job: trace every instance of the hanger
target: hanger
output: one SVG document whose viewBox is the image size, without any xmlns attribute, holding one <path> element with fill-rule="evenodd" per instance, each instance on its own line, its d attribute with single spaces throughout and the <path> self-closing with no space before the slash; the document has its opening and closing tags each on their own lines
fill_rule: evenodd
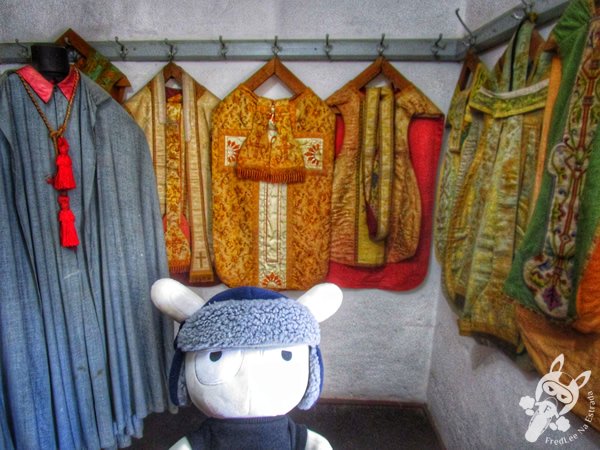
<svg viewBox="0 0 600 450">
<path fill-rule="evenodd" d="M 174 81 L 182 87 L 182 77 L 183 69 L 173 62 L 175 55 L 177 52 L 177 48 L 165 38 L 164 43 L 169 47 L 168 58 L 168 63 L 163 68 L 162 72 L 165 83 L 170 80 Z"/>
<path fill-rule="evenodd" d="M 546 42 L 537 30 L 534 30 L 531 37 L 530 46 L 530 51 L 529 55 L 530 59 L 534 59 L 540 51 L 545 51 Z"/>
<path fill-rule="evenodd" d="M 175 81 L 180 85 L 182 85 L 182 77 L 183 69 L 172 61 L 169 61 L 165 67 L 162 70 L 164 81 L 166 82 L 171 79 Z"/>
<path fill-rule="evenodd" d="M 466 89 L 469 84 L 470 79 L 477 69 L 478 65 L 480 64 L 480 60 L 472 48 L 469 48 L 466 53 L 465 57 L 459 78 L 457 83 L 461 91 L 462 90 Z"/>
<path fill-rule="evenodd" d="M 558 44 L 554 36 L 554 34 L 550 34 L 549 38 L 544 46 L 544 51 L 553 52 L 557 52 L 558 50 Z"/>
<path fill-rule="evenodd" d="M 87 61 L 96 60 L 99 56 L 103 58 L 95 49 L 80 36 L 71 29 L 69 29 L 57 39 L 55 43 L 66 47 L 69 52 L 69 57 L 80 70 L 84 72 L 89 72 L 91 66 L 98 67 L 96 64 L 89 65 Z M 107 60 L 106 62 L 111 70 L 115 69 L 118 78 L 110 88 L 109 93 L 120 103 L 124 102 L 126 91 L 131 85 L 126 76 L 115 67 Z M 99 75 L 91 73 L 95 77 Z"/>
<path fill-rule="evenodd" d="M 278 77 L 294 94 L 299 94 L 307 89 L 307 88 L 281 61 L 276 55 L 242 84 L 252 91 L 256 90 L 257 88 L 274 75 Z"/>
<path fill-rule="evenodd" d="M 379 56 L 375 61 L 350 82 L 352 86 L 357 89 L 361 89 L 367 85 L 371 81 L 376 78 L 379 74 L 383 74 L 390 82 L 395 90 L 401 90 L 412 85 L 384 56 L 383 56 Z"/>
</svg>

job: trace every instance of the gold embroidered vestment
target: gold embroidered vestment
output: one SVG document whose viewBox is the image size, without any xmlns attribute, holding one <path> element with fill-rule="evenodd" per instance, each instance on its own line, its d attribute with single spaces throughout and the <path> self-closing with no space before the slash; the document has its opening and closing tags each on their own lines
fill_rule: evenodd
<svg viewBox="0 0 600 450">
<path fill-rule="evenodd" d="M 148 141 L 154 164 L 161 211 L 164 220 L 167 255 L 171 274 L 188 273 L 188 282 L 205 284 L 216 282 L 213 266 L 211 227 L 210 128 L 211 113 L 220 100 L 182 71 L 180 92 L 171 90 L 168 97 L 163 72 L 159 73 L 124 105 L 143 129 Z"/>
<path fill-rule="evenodd" d="M 332 220 L 332 242 L 331 261 L 355 267 L 379 267 L 408 259 L 414 255 L 419 244 L 422 215 L 420 191 L 410 157 L 408 131 L 411 121 L 416 117 L 440 117 L 441 113 L 435 105 L 409 82 L 400 90 L 383 87 L 369 87 L 363 92 L 351 82 L 327 99 L 328 104 L 336 109 L 343 118 L 344 126 L 344 140 L 336 159 L 333 189 Z"/>
<path fill-rule="evenodd" d="M 251 285 L 275 289 L 306 289 L 322 280 L 327 273 L 330 241 L 330 213 L 333 164 L 334 116 L 325 103 L 308 89 L 289 99 L 273 100 L 258 96 L 243 84 L 226 97 L 216 110 L 213 117 L 212 145 L 214 241 L 216 266 L 220 279 L 229 286 Z"/>
</svg>

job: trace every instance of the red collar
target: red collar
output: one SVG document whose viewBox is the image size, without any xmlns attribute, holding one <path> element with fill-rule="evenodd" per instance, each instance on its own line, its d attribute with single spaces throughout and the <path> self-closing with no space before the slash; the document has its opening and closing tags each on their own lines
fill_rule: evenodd
<svg viewBox="0 0 600 450">
<path fill-rule="evenodd" d="M 55 85 L 46 79 L 30 65 L 27 65 L 17 70 L 17 73 L 23 77 L 23 78 L 41 99 L 47 104 L 50 99 Z M 66 98 L 70 100 L 75 90 L 76 86 L 75 68 L 71 66 L 70 71 L 66 78 L 65 78 L 56 85 Z"/>
</svg>

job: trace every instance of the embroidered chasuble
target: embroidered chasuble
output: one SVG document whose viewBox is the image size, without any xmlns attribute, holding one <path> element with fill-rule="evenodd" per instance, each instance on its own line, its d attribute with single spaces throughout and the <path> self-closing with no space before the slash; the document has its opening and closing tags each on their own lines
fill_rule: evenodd
<svg viewBox="0 0 600 450">
<path fill-rule="evenodd" d="M 213 114 L 212 143 L 213 231 L 216 270 L 221 280 L 229 286 L 251 285 L 274 289 L 306 289 L 323 280 L 327 272 L 330 241 L 331 186 L 333 171 L 334 133 L 335 119 L 328 106 L 308 88 L 290 99 L 273 100 L 260 97 L 243 85 L 236 89 L 221 102 Z"/>
<path fill-rule="evenodd" d="M 54 87 L 29 65 L 17 72 L 8 71 L 0 79 L 0 264 L 3 286 L 0 308 L 0 423 L 2 448 L 33 449 L 95 449 L 130 445 L 132 436 L 141 437 L 145 415 L 168 408 L 167 375 L 172 356 L 173 325 L 151 305 L 150 288 L 155 280 L 168 275 L 161 222 L 152 164 L 144 134 L 119 104 L 83 74 L 73 88 L 74 66 L 69 76 Z M 56 172 L 56 149 L 41 115 L 55 131 L 63 122 L 70 101 L 72 112 L 61 137 L 68 142 L 75 186 L 67 192 L 79 244 L 68 249 L 60 243 L 60 194 L 50 182 Z"/>
<path fill-rule="evenodd" d="M 599 239 L 600 233 L 600 143 L 596 133 L 600 108 L 600 97 L 598 93 L 598 79 L 600 63 L 600 24 L 598 8 L 590 1 L 578 0 L 571 3 L 554 29 L 552 35 L 557 44 L 562 63 L 562 76 L 561 87 L 556 100 L 548 141 L 546 163 L 534 214 L 523 244 L 519 249 L 505 288 L 507 293 L 528 308 L 543 314 L 557 321 L 568 322 L 581 332 L 600 332 L 600 279 L 599 275 L 600 255 Z"/>
<path fill-rule="evenodd" d="M 70 51 L 72 57 L 75 54 L 74 63 L 81 72 L 85 74 L 113 97 L 117 102 L 122 103 L 125 97 L 126 91 L 131 85 L 127 78 L 116 66 L 112 64 L 108 58 L 101 54 L 81 37 L 70 28 L 56 40 L 56 44 L 64 46 Z"/>
<path fill-rule="evenodd" d="M 495 84 L 491 74 L 482 62 L 478 61 L 471 73 L 470 85 L 463 87 L 457 84 L 448 112 L 447 125 L 450 129 L 446 145 L 444 160 L 441 167 L 437 195 L 434 236 L 434 248 L 442 269 L 441 278 L 442 289 L 450 305 L 456 313 L 462 314 L 464 306 L 464 297 L 455 295 L 454 288 L 455 279 L 469 262 L 464 260 L 465 255 L 460 253 L 450 253 L 446 251 L 449 245 L 455 238 L 450 232 L 450 223 L 455 212 L 458 194 L 464 189 L 464 183 L 476 153 L 484 124 L 484 116 L 476 110 L 471 108 L 470 98 L 483 87 L 490 89 L 494 88 Z M 469 70 L 470 61 L 465 61 L 462 69 L 465 74 Z M 457 230 L 457 233 L 463 232 L 465 227 Z M 452 249 L 456 252 L 457 246 Z"/>
<path fill-rule="evenodd" d="M 212 284 L 217 282 L 213 268 L 211 202 L 210 139 L 211 113 L 220 100 L 182 71 L 181 89 L 166 88 L 162 70 L 152 80 L 130 99 L 124 105 L 143 129 L 147 139 L 154 164 L 161 213 L 163 217 L 166 247 L 170 273 L 173 277 L 182 278 L 190 284 Z"/>
<path fill-rule="evenodd" d="M 473 118 L 469 104 L 471 94 L 477 92 L 479 88 L 485 86 L 489 88 L 491 84 L 490 74 L 484 64 L 477 59 L 474 71 L 469 68 L 471 62 L 466 60 L 463 66 L 462 73 L 466 74 L 470 73 L 470 84 L 462 87 L 459 82 L 455 88 L 448 112 L 446 123 L 446 127 L 449 131 L 440 170 L 440 177 L 437 190 L 434 235 L 434 246 L 438 261 L 443 264 L 446 246 L 447 235 L 450 218 L 453 211 L 457 193 L 463 185 L 465 176 L 474 157 L 475 149 L 481 133 L 481 115 L 476 114 Z M 478 58 L 473 55 L 467 58 Z"/>
<path fill-rule="evenodd" d="M 335 111 L 337 116 L 335 173 L 333 182 L 331 259 L 328 280 L 343 287 L 406 290 L 416 287 L 425 277 L 428 265 L 431 229 L 434 184 L 443 128 L 443 114 L 429 99 L 407 80 L 403 88 L 377 87 L 359 88 L 353 80 L 330 97 L 327 102 Z"/>
<path fill-rule="evenodd" d="M 465 335 L 480 333 L 496 337 L 516 347 L 519 341 L 515 320 L 513 302 L 503 294 L 502 288 L 511 266 L 515 248 L 522 241 L 525 228 L 529 220 L 541 134 L 548 89 L 548 79 L 551 55 L 542 51 L 544 42 L 534 29 L 534 24 L 526 19 L 520 26 L 496 68 L 496 91 L 480 87 L 469 99 L 470 108 L 483 116 L 483 130 L 463 184 L 458 193 L 449 228 L 444 271 L 447 291 L 451 300 L 462 314 L 459 320 L 460 333 Z"/>
</svg>

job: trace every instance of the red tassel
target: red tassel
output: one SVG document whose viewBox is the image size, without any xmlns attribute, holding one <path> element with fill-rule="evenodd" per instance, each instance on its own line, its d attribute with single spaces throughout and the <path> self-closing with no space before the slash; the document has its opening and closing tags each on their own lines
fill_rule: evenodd
<svg viewBox="0 0 600 450">
<path fill-rule="evenodd" d="M 58 195 L 58 201 L 61 209 L 59 212 L 60 234 L 61 245 L 64 247 L 76 247 L 79 243 L 77 232 L 75 226 L 75 217 L 70 208 L 69 197 L 64 194 Z"/>
<path fill-rule="evenodd" d="M 54 188 L 58 190 L 70 190 L 76 187 L 75 181 L 72 168 L 72 160 L 68 154 L 69 148 L 68 140 L 61 136 L 57 138 L 57 143 L 58 153 L 56 157 L 56 161 L 57 171 L 53 181 Z"/>
</svg>

